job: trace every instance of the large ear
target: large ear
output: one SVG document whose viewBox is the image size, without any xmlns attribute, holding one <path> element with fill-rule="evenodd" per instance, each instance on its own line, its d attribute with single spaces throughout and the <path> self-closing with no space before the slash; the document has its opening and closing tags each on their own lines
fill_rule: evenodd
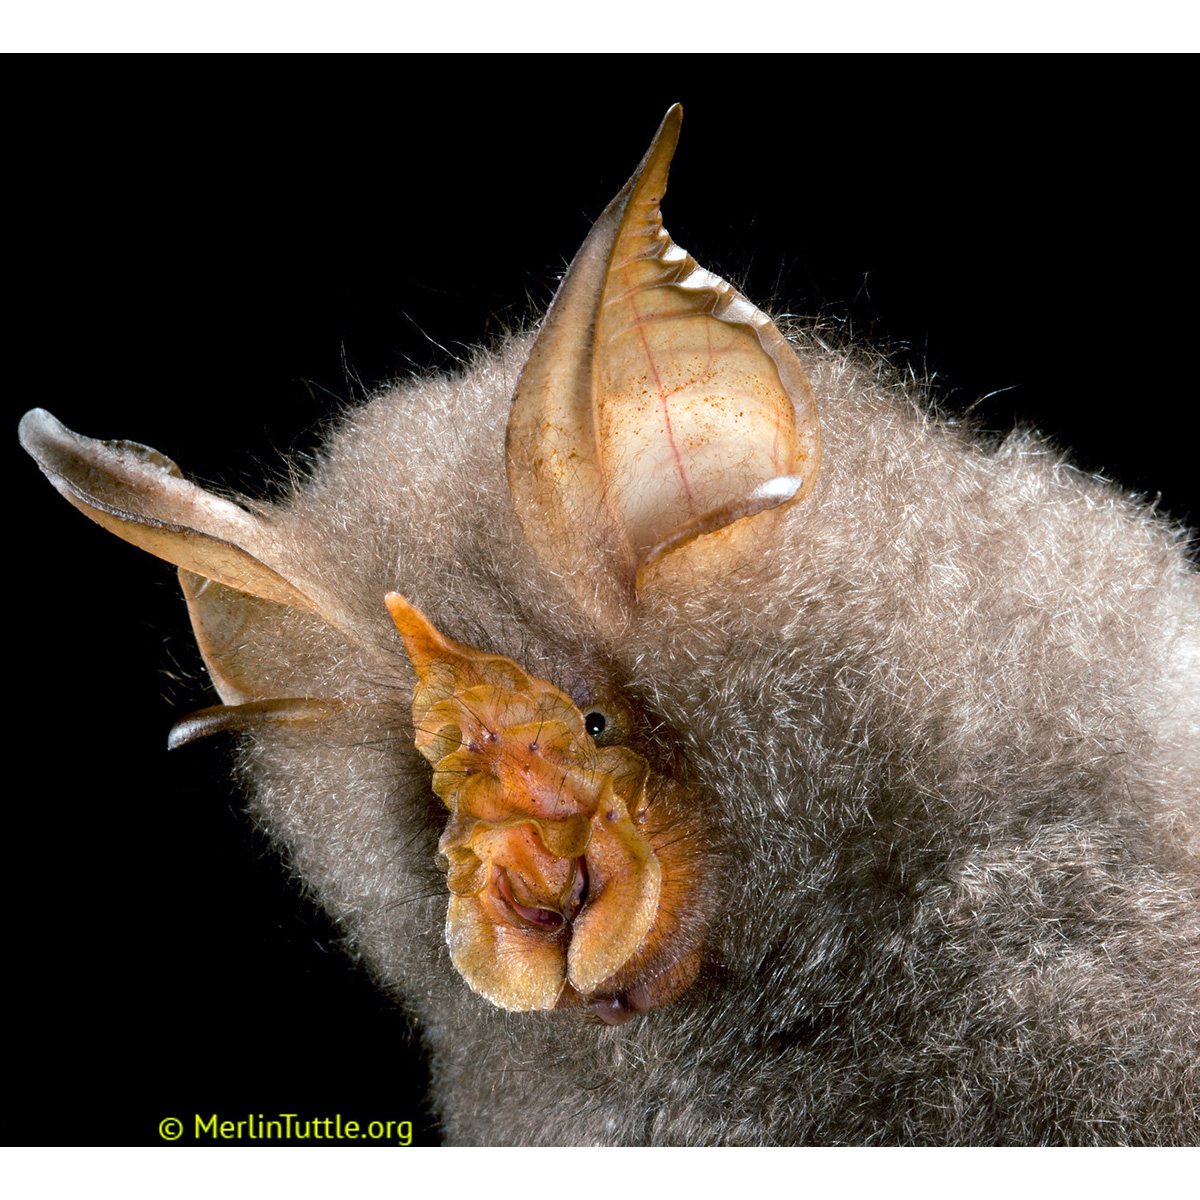
<svg viewBox="0 0 1200 1200">
<path fill-rule="evenodd" d="M 724 281 L 704 270 L 668 237 L 659 212 L 683 114 L 678 104 L 669 111 L 636 173 L 596 222 L 562 281 L 518 384 L 508 425 L 507 462 L 510 491 L 527 539 L 551 571 L 563 577 L 581 601 L 598 594 L 601 607 L 692 578 L 715 577 L 762 550 L 780 512 L 810 493 L 820 464 L 820 440 L 815 398 L 799 361 L 770 319 Z"/>
<path fill-rule="evenodd" d="M 200 649 L 223 701 L 235 705 L 281 693 L 280 668 L 250 631 L 283 624 L 279 617 L 294 612 L 338 628 L 344 624 L 334 606 L 322 598 L 319 589 L 287 567 L 267 521 L 187 481 L 173 461 L 153 449 L 129 441 L 97 441 L 74 434 L 43 409 L 33 409 L 20 424 L 20 441 L 55 487 L 77 509 L 118 536 L 178 566 Z"/>
</svg>

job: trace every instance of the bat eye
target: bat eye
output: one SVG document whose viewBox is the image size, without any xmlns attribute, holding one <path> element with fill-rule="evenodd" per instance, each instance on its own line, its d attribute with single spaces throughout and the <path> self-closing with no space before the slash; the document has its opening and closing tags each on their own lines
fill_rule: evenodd
<svg viewBox="0 0 1200 1200">
<path fill-rule="evenodd" d="M 597 745 L 606 746 L 624 743 L 629 739 L 633 726 L 633 713 L 622 698 L 606 689 L 602 694 L 593 696 L 593 702 L 582 707 L 585 730 Z"/>
</svg>

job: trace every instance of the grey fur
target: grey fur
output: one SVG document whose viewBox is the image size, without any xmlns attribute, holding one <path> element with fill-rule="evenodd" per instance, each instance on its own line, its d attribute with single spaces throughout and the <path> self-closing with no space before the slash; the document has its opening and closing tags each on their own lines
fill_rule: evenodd
<svg viewBox="0 0 1200 1200">
<path fill-rule="evenodd" d="M 867 362 L 797 331 L 794 342 L 822 403 L 826 467 L 756 576 L 679 598 L 608 642 L 591 633 L 524 546 L 511 512 L 500 453 L 509 398 L 527 343 L 519 338 L 462 374 L 389 390 L 341 422 L 313 475 L 275 516 L 282 541 L 379 631 L 359 648 L 335 646 L 297 620 L 278 648 L 293 687 L 369 701 L 361 715 L 318 741 L 283 731 L 258 735 L 243 758 L 258 810 L 382 977 L 415 1012 L 434 1051 L 434 1097 L 449 1141 L 472 1143 L 1188 1143 L 1197 1141 L 1200 1014 L 1200 806 L 1194 761 L 1200 711 L 1200 586 L 1177 532 L 1109 485 L 1081 475 L 1029 435 L 989 449 L 931 418 L 922 398 Z M 454 638 L 509 655 L 585 700 L 588 687 L 615 678 L 709 790 L 708 818 L 722 863 L 717 915 L 700 981 L 681 1000 L 617 1030 L 566 1013 L 504 1014 L 470 993 L 447 961 L 433 849 L 441 817 L 410 739 L 408 667 L 373 598 L 398 587 Z"/>
<path fill-rule="evenodd" d="M 1200 712 L 1200 587 L 1179 532 L 1109 485 L 1079 474 L 1027 434 L 993 448 L 933 417 L 922 394 L 864 356 L 823 345 L 818 331 L 792 331 L 820 402 L 826 459 L 815 493 L 793 511 L 756 574 L 640 613 L 619 639 L 593 632 L 526 547 L 511 509 L 501 454 L 508 404 L 529 339 L 516 337 L 460 374 L 388 389 L 339 421 L 309 477 L 270 514 L 284 557 L 339 598 L 363 636 L 348 643 L 300 614 L 261 634 L 282 694 L 341 696 L 358 705 L 346 718 L 310 729 L 266 728 L 247 741 L 240 766 L 257 812 L 378 974 L 418 1018 L 434 1057 L 434 1099 L 448 1140 L 463 1143 L 1193 1143 L 1200 1139 L 1200 798 L 1196 775 Z M 707 822 L 720 859 L 716 916 L 699 982 L 677 1002 L 614 1030 L 574 1013 L 504 1014 L 471 994 L 450 964 L 443 940 L 444 886 L 433 857 L 442 811 L 411 741 L 411 673 L 381 602 L 399 589 L 453 638 L 506 654 L 585 701 L 591 689 L 615 682 L 648 718 L 645 750 L 704 781 Z"/>
</svg>

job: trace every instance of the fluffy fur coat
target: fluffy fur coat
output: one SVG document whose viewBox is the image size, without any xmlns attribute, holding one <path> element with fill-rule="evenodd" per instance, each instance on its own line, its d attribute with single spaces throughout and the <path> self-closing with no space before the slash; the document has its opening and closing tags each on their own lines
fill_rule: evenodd
<svg viewBox="0 0 1200 1200">
<path fill-rule="evenodd" d="M 301 562 L 379 635 L 346 645 L 301 616 L 263 632 L 261 655 L 288 690 L 351 697 L 361 707 L 312 735 L 277 729 L 255 736 L 242 752 L 254 808 L 387 986 L 401 994 L 433 1047 L 434 1100 L 448 1141 L 763 1144 L 773 1142 L 1195 1142 L 1200 998 L 1196 757 L 1200 599 L 1180 533 L 1110 485 L 1083 476 L 1025 434 L 994 446 L 936 418 L 916 386 L 817 330 L 791 331 L 820 402 L 826 461 L 814 495 L 790 514 L 782 538 L 738 584 L 701 588 L 638 618 L 616 639 L 588 626 L 527 549 L 512 513 L 500 450 L 509 400 L 529 339 L 478 356 L 464 373 L 391 389 L 341 419 L 306 479 L 270 514 L 289 561 Z M 644 717 L 639 736 L 648 755 L 702 780 L 712 847 L 713 920 L 700 979 L 679 1001 L 614 1030 L 569 1013 L 504 1014 L 469 993 L 448 962 L 443 935 L 445 894 L 433 853 L 444 811 L 429 791 L 428 768 L 411 746 L 411 674 L 377 598 L 399 587 L 454 638 L 503 653 L 568 690 L 615 684 Z"/>
<path fill-rule="evenodd" d="M 1178 533 L 1112 487 L 1081 475 L 1029 435 L 988 447 L 930 417 L 922 399 L 866 361 L 797 334 L 797 349 L 822 403 L 826 464 L 816 491 L 751 578 L 684 596 L 611 641 L 595 635 L 538 569 L 514 525 L 498 447 L 526 340 L 482 358 L 459 378 L 421 383 L 380 396 L 337 429 L 314 475 L 280 513 L 281 536 L 329 581 L 352 580 L 354 604 L 401 585 L 458 640 L 500 651 L 566 688 L 601 676 L 652 716 L 658 754 L 681 756 L 704 785 L 718 863 L 716 915 L 700 980 L 680 1001 L 614 1030 L 569 1013 L 504 1014 L 468 991 L 447 961 L 435 844 L 439 826 L 424 767 L 412 749 L 406 671 L 383 624 L 378 646 L 333 651 L 296 630 L 273 653 L 315 693 L 370 696 L 370 711 L 319 740 L 280 733 L 256 739 L 243 759 L 258 810 L 385 980 L 407 998 L 434 1049 L 435 1099 L 450 1141 L 660 1143 L 1194 1142 L 1200 1069 L 1200 808 L 1195 757 L 1200 718 L 1200 586 Z"/>
</svg>

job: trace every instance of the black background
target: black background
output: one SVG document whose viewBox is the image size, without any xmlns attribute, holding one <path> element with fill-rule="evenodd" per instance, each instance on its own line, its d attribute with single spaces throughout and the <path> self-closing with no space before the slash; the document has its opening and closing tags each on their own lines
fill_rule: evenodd
<svg viewBox="0 0 1200 1200">
<path fill-rule="evenodd" d="M 172 716 L 208 702 L 172 569 L 101 532 L 56 497 L 14 442 L 23 409 L 41 404 L 85 435 L 135 438 L 168 453 L 196 480 L 253 490 L 284 451 L 307 446 L 334 405 L 412 367 L 449 367 L 464 348 L 538 312 L 595 217 L 632 171 L 669 103 L 681 99 L 687 115 L 664 214 L 675 241 L 773 311 L 820 312 L 936 380 L 944 405 L 1000 430 L 1025 420 L 1072 449 L 1077 462 L 1154 496 L 1181 521 L 1200 518 L 1193 458 L 1196 252 L 1184 65 L 1173 59 L 707 58 L 647 54 L 646 58 L 97 59 L 13 61 L 10 142 L 6 375 L 10 410 L 9 711 L 17 713 L 7 806 L 10 1143 L 155 1144 L 161 1117 L 291 1112 L 415 1121 L 418 1142 L 438 1138 L 421 1102 L 425 1071 L 401 1015 L 336 947 L 335 937 L 244 817 L 227 781 L 228 748 L 216 742 L 165 753 Z"/>
</svg>

